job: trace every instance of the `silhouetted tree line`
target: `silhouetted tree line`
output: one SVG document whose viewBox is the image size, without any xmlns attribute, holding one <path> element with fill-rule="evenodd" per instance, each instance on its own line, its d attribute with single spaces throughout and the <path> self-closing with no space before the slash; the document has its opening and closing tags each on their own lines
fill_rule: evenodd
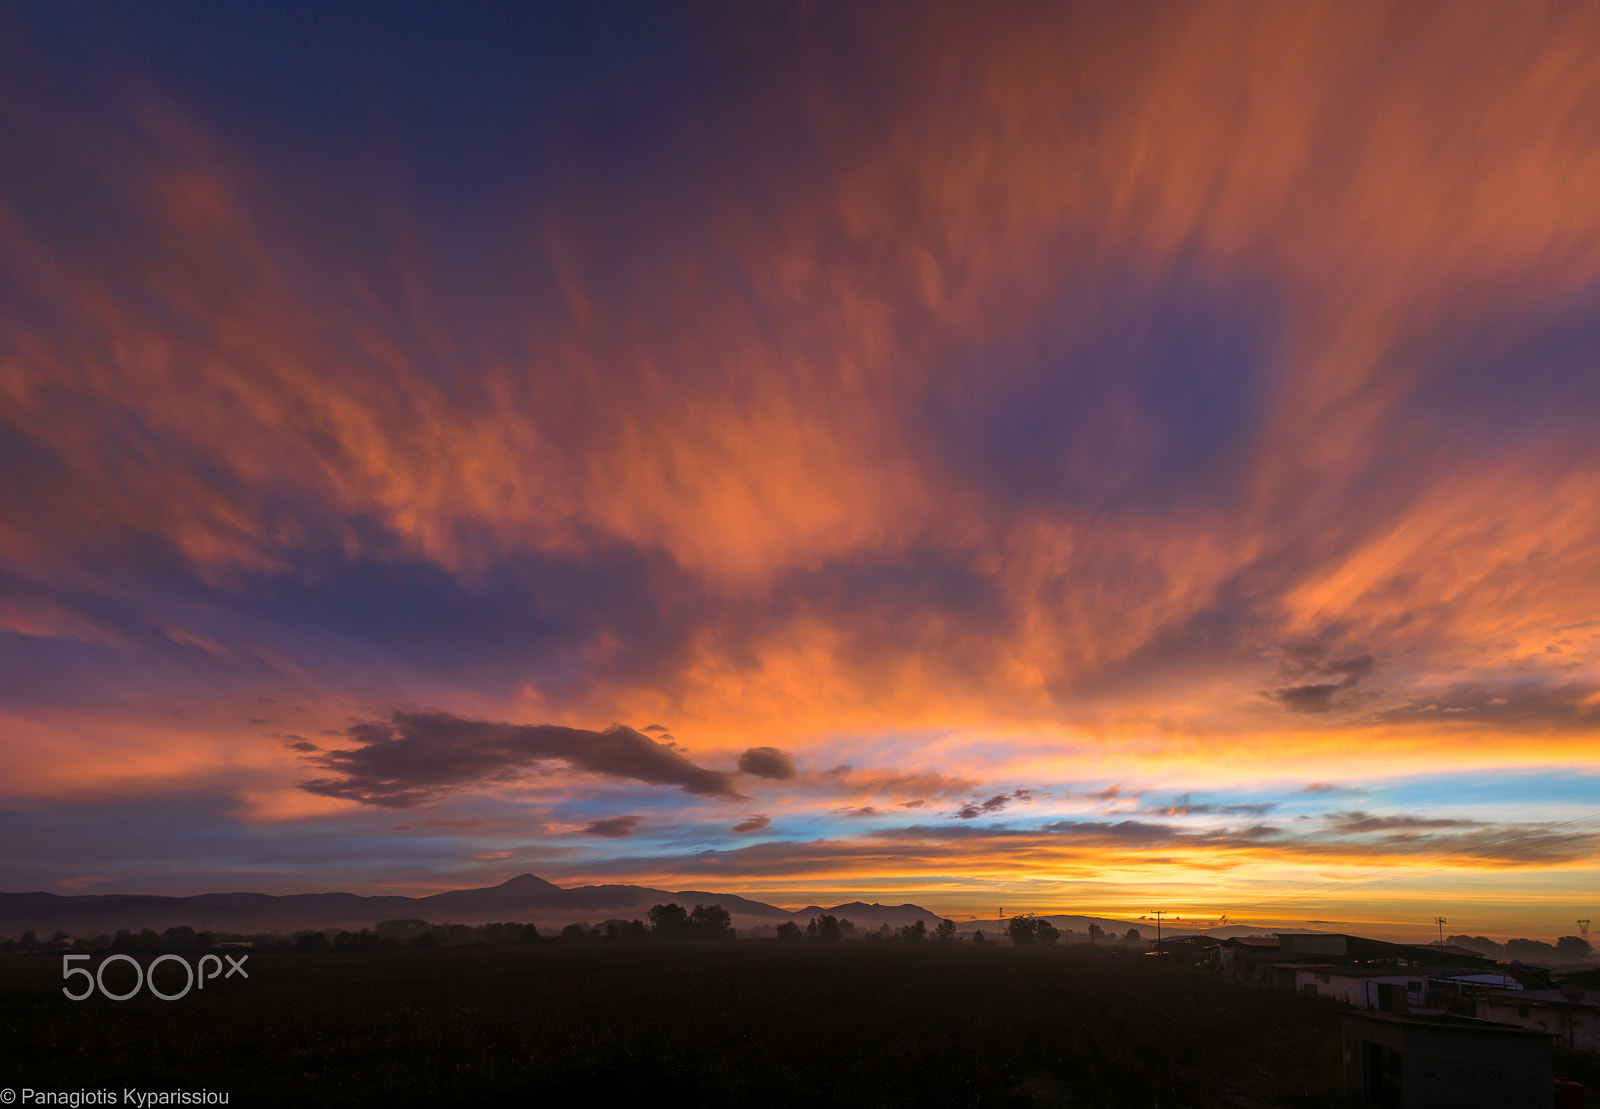
<svg viewBox="0 0 1600 1109">
<path fill-rule="evenodd" d="M 1059 931 L 1047 920 L 1029 916 L 1013 916 L 1007 924 L 1006 932 L 1014 947 L 1054 945 L 1060 937 Z M 1098 926 L 1091 925 L 1091 938 L 1098 930 Z"/>
<path fill-rule="evenodd" d="M 499 922 L 476 925 L 433 923 L 417 918 L 387 920 L 362 930 L 302 930 L 291 933 L 230 934 L 175 927 L 160 933 L 150 930 L 75 938 L 58 931 L 47 941 L 30 929 L 18 939 L 0 942 L 0 951 L 49 952 L 112 950 L 131 953 L 204 950 L 223 943 L 308 953 L 331 951 L 369 951 L 407 947 L 528 944 L 552 939 L 564 942 L 718 941 L 736 938 L 730 914 L 718 905 L 696 905 L 691 909 L 672 903 L 652 906 L 646 920 L 608 920 L 599 925 L 569 923 L 553 937 L 542 936 L 533 923 Z M 776 927 L 777 940 L 783 942 L 952 943 L 961 939 L 954 921 L 943 919 L 931 928 L 922 920 L 896 928 L 863 929 L 848 919 L 821 913 L 803 926 L 791 920 Z M 1579 937 L 1562 937 L 1556 945 L 1520 938 L 1501 945 L 1482 937 L 1451 936 L 1449 942 L 1497 957 L 1529 961 L 1586 958 L 1591 952 L 1587 942 Z M 1005 924 L 1004 933 L 1013 946 L 1048 946 L 1075 936 L 1061 933 L 1047 920 L 1031 916 L 1014 916 Z M 1090 941 L 1118 939 L 1091 924 Z M 1141 943 L 1139 931 L 1130 928 L 1122 939 L 1128 944 Z M 981 930 L 972 937 L 975 943 L 990 942 Z"/>
<path fill-rule="evenodd" d="M 1525 962 L 1558 961 L 1576 961 L 1589 958 L 1594 952 L 1589 940 L 1579 936 L 1562 936 L 1553 945 L 1547 942 L 1528 938 L 1513 938 L 1501 944 L 1482 936 L 1452 935 L 1447 938 L 1446 943 L 1474 951 L 1489 958 L 1515 960 Z"/>
<path fill-rule="evenodd" d="M 17 939 L 0 942 L 0 952 L 83 952 L 109 950 L 123 953 L 168 952 L 211 949 L 222 937 L 208 931 L 199 932 L 188 926 L 168 928 L 160 934 L 149 928 L 136 933 L 126 929 L 90 937 L 71 937 L 58 929 L 49 940 L 40 940 L 35 930 L 27 930 Z"/>
</svg>

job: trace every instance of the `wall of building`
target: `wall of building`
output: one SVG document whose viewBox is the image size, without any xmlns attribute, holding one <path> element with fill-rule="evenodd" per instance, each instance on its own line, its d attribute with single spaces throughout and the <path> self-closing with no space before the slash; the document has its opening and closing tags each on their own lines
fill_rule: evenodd
<svg viewBox="0 0 1600 1109">
<path fill-rule="evenodd" d="M 1429 1002 L 1428 982 L 1425 977 L 1401 973 L 1391 976 L 1353 976 L 1340 974 L 1337 970 L 1308 968 L 1296 970 L 1296 990 L 1302 993 L 1312 993 L 1358 1009 L 1375 1010 L 1380 1009 L 1378 983 L 1394 986 L 1399 992 L 1404 1009 L 1395 1011 L 1411 1011 L 1427 1007 Z"/>
<path fill-rule="evenodd" d="M 1318 955 L 1345 955 L 1348 950 L 1347 936 L 1337 934 L 1299 934 L 1285 933 L 1278 936 L 1280 949 L 1284 953 Z"/>
<path fill-rule="evenodd" d="M 1524 996 L 1515 998 L 1493 997 L 1478 999 L 1476 1014 L 1479 1018 L 1550 1033 L 1561 1046 L 1574 1050 L 1600 1054 L 1600 1008 L 1574 1005 Z"/>
<path fill-rule="evenodd" d="M 1375 1069 L 1381 1082 L 1398 1073 L 1401 1084 L 1401 1102 L 1409 1109 L 1550 1109 L 1553 1105 L 1553 1067 L 1550 1041 L 1538 1037 L 1420 1024 L 1391 1023 L 1350 1013 L 1342 1023 L 1346 1091 L 1353 1105 L 1367 1104 Z"/>
</svg>

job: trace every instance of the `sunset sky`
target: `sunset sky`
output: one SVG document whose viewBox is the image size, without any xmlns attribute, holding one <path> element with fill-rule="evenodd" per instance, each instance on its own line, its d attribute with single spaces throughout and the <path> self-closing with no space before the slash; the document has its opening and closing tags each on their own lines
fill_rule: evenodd
<svg viewBox="0 0 1600 1109">
<path fill-rule="evenodd" d="M 0 890 L 186 894 L 229 889 L 427 893 L 535 873 L 552 881 L 729 890 L 789 907 L 863 897 L 965 916 L 1007 909 L 1272 923 L 1371 932 L 1560 936 L 1600 905 L 1600 6 L 1571 4 L 943 4 L 919 2 L 451 5 L 12 4 L 0 29 Z"/>
</svg>

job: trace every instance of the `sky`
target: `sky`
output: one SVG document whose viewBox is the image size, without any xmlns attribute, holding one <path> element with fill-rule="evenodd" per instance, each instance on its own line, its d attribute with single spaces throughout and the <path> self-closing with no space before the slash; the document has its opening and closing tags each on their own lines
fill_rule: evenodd
<svg viewBox="0 0 1600 1109">
<path fill-rule="evenodd" d="M 733 891 L 788 907 L 862 897 L 962 916 L 1009 910 L 1411 932 L 1558 937 L 1594 913 L 1600 853 L 1600 8 L 1566 4 L 854 4 L 222 5 L 11 4 L 0 16 L 0 702 L 0 888 L 64 893 L 435 892 L 514 877 Z"/>
</svg>

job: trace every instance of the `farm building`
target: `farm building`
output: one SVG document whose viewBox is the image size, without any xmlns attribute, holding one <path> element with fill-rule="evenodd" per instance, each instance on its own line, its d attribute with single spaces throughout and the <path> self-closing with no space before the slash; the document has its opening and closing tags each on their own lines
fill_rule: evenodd
<svg viewBox="0 0 1600 1109">
<path fill-rule="evenodd" d="M 1481 972 L 1476 969 L 1446 966 L 1405 966 L 1337 964 L 1294 967 L 1296 992 L 1323 997 L 1359 1009 L 1401 1013 L 1440 1010 L 1447 999 L 1454 999 L 1466 991 L 1494 987 L 1521 990 L 1515 979 L 1500 972 Z"/>
<path fill-rule="evenodd" d="M 1345 1091 L 1352 1106 L 1404 1106 L 1408 1109 L 1550 1109 L 1554 1104 L 1553 1048 L 1550 1035 L 1465 1017 L 1411 1016 L 1382 1013 L 1346 1013 L 1341 1021 Z"/>
<path fill-rule="evenodd" d="M 1600 1004 L 1586 1003 L 1580 991 L 1539 990 L 1507 991 L 1493 990 L 1475 1000 L 1476 1015 L 1482 1018 L 1552 1035 L 1560 1046 L 1572 1050 L 1600 1054 Z"/>
</svg>

